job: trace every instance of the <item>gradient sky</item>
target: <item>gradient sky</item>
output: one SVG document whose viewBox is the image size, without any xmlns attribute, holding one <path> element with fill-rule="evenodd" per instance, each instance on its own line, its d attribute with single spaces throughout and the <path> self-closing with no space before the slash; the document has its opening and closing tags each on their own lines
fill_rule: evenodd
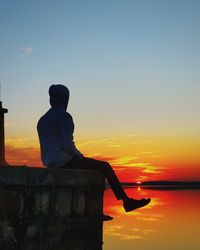
<svg viewBox="0 0 200 250">
<path fill-rule="evenodd" d="M 77 0 L 45 0 L 41 1 L 9 0 L 0 0 L 0 80 L 2 84 L 1 97 L 4 107 L 8 108 L 9 112 L 6 116 L 6 133 L 7 157 L 9 162 L 15 164 L 40 164 L 36 129 L 37 119 L 49 108 L 48 99 L 48 87 L 53 83 L 64 83 L 69 87 L 71 94 L 69 112 L 73 115 L 76 126 L 75 135 L 79 148 L 87 155 L 109 160 L 115 167 L 122 179 L 174 178 L 185 179 L 200 179 L 200 118 L 199 114 L 200 100 L 199 96 L 200 92 L 200 1 L 190 0 L 129 0 L 103 0 L 99 1 Z"/>
</svg>

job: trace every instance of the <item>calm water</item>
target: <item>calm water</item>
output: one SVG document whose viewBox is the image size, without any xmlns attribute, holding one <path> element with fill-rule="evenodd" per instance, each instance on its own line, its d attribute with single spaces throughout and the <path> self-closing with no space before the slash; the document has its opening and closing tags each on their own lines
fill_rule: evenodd
<svg viewBox="0 0 200 250">
<path fill-rule="evenodd" d="M 104 207 L 104 212 L 113 216 L 114 216 L 114 220 L 104 223 L 104 245 L 103 250 L 196 250 L 200 249 L 200 190 L 173 190 L 168 191 L 140 189 L 127 188 L 126 190 L 129 195 L 137 198 L 146 197 L 151 197 L 152 201 L 148 206 L 130 213 L 125 213 L 121 206 L 121 202 L 116 200 L 110 189 L 106 190 L 105 195 Z"/>
</svg>

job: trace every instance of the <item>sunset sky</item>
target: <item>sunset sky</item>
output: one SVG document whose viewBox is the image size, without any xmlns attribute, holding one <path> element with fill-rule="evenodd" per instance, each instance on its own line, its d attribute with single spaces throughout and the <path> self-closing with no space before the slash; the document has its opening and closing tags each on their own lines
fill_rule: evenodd
<svg viewBox="0 0 200 250">
<path fill-rule="evenodd" d="M 71 95 L 68 111 L 72 114 L 75 124 L 75 138 L 77 147 L 87 156 L 108 160 L 114 167 L 122 181 L 166 179 L 189 180 L 200 180 L 200 117 L 199 113 L 200 101 L 200 1 L 196 0 L 81 0 L 36 0 L 32 1 L 18 0 L 0 0 L 0 66 L 1 98 L 4 107 L 10 110 L 5 119 L 6 139 L 6 159 L 11 164 L 22 164 L 41 167 L 39 148 L 36 129 L 36 125 L 40 116 L 49 109 L 48 96 L 48 89 L 51 84 L 62 83 L 69 87 Z"/>
</svg>

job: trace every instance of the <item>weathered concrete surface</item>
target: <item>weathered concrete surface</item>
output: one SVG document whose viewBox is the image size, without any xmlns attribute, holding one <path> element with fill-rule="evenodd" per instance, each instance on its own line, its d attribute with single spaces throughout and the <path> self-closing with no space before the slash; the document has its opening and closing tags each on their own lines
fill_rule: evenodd
<svg viewBox="0 0 200 250">
<path fill-rule="evenodd" d="M 104 179 L 100 174 L 94 171 L 74 170 L 49 169 L 45 168 L 18 167 L 0 166 L 0 250 L 102 250 L 102 226 Z"/>
</svg>

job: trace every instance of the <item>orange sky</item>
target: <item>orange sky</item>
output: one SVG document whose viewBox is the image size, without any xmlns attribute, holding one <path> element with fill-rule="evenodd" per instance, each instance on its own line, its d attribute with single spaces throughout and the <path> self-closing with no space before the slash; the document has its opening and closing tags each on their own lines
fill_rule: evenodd
<svg viewBox="0 0 200 250">
<path fill-rule="evenodd" d="M 128 134 L 130 135 L 117 136 L 108 138 L 79 138 L 76 144 L 77 146 L 85 156 L 108 161 L 114 168 L 121 181 L 152 180 L 164 180 L 171 179 L 176 180 L 200 180 L 200 159 L 199 154 L 200 142 L 199 138 L 173 138 L 168 137 L 164 138 L 154 137 L 148 137 Z M 9 164 L 16 165 L 20 165 L 41 166 L 39 145 L 36 138 L 8 138 L 6 142 L 6 158 Z"/>
</svg>

